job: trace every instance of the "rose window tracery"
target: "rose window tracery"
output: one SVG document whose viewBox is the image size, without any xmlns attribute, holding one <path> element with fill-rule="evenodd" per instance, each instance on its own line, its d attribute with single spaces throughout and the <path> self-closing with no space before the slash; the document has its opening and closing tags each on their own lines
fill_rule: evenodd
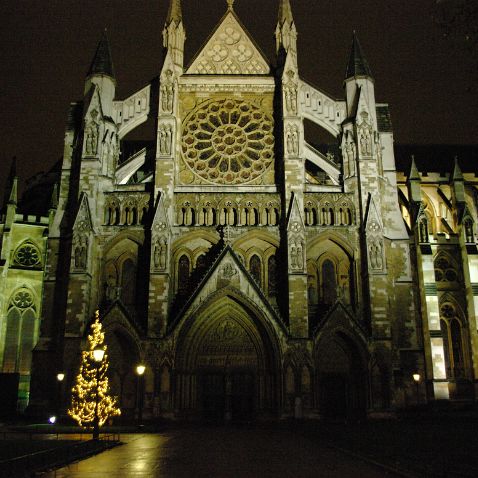
<svg viewBox="0 0 478 478">
<path fill-rule="evenodd" d="M 34 267 L 40 265 L 40 254 L 38 250 L 34 245 L 30 243 L 26 243 L 19 247 L 15 253 L 14 258 L 14 263 L 26 267 Z"/>
<path fill-rule="evenodd" d="M 182 153 L 186 165 L 195 175 L 207 182 L 219 184 L 237 184 L 251 182 L 263 174 L 272 166 L 274 149 L 273 124 L 272 117 L 263 111 L 257 106 L 244 100 L 224 99 L 226 100 L 214 100 L 200 106 L 186 119 L 183 128 Z"/>
<path fill-rule="evenodd" d="M 33 299 L 30 293 L 26 291 L 18 291 L 20 292 L 16 293 L 12 301 L 13 305 L 17 307 L 18 308 L 23 309 L 31 307 L 33 304 Z"/>
</svg>

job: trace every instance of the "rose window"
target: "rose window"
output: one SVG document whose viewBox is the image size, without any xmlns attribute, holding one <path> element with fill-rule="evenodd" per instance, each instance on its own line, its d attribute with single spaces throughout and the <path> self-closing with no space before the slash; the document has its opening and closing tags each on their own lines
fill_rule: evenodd
<svg viewBox="0 0 478 478">
<path fill-rule="evenodd" d="M 183 131 L 182 152 L 185 163 L 195 175 L 207 182 L 222 184 L 236 184 L 250 182 L 259 177 L 269 169 L 273 163 L 274 151 L 273 122 L 272 118 L 258 107 L 243 100 L 229 100 L 210 101 L 197 109 L 185 120 Z"/>
<path fill-rule="evenodd" d="M 40 255 L 38 249 L 32 244 L 25 244 L 19 248 L 16 252 L 14 258 L 14 262 L 22 266 L 28 267 L 32 267 L 36 266 L 40 264 Z"/>
</svg>

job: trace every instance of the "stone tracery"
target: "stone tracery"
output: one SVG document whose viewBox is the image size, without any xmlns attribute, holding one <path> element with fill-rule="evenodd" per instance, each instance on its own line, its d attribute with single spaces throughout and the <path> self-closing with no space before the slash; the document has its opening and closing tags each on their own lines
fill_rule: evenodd
<svg viewBox="0 0 478 478">
<path fill-rule="evenodd" d="M 273 124 L 272 117 L 250 102 L 237 99 L 212 100 L 197 108 L 186 120 L 183 127 L 182 151 L 184 162 L 200 182 L 219 184 L 238 184 L 251 182 L 263 175 L 273 165 L 274 149 Z"/>
</svg>

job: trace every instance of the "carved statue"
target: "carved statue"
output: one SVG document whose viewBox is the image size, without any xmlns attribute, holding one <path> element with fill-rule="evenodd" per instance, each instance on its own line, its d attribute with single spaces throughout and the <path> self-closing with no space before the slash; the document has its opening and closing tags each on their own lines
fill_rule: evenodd
<svg viewBox="0 0 478 478">
<path fill-rule="evenodd" d="M 382 249 L 382 247 L 380 243 L 375 242 L 370 245 L 369 255 L 370 257 L 370 264 L 373 269 L 375 269 L 379 270 L 383 268 Z"/>
<path fill-rule="evenodd" d="M 165 133 L 165 140 L 166 142 L 165 147 L 166 145 L 165 150 L 166 154 L 169 155 L 171 154 L 171 145 L 172 133 L 171 128 L 172 127 L 168 126 Z"/>
<path fill-rule="evenodd" d="M 300 243 L 297 247 L 297 263 L 298 269 L 303 269 L 304 265 L 303 249 L 301 244 Z"/>
<path fill-rule="evenodd" d="M 297 263 L 297 250 L 295 246 L 296 245 L 292 245 L 290 254 L 291 262 L 291 268 L 293 269 L 297 269 L 298 264 Z"/>
<path fill-rule="evenodd" d="M 163 85 L 161 89 L 161 106 L 163 111 L 168 113 L 172 113 L 173 109 L 174 87 L 172 83 L 168 83 L 168 84 Z"/>
<path fill-rule="evenodd" d="M 288 154 L 293 154 L 294 152 L 294 148 L 292 134 L 290 130 L 287 133 L 287 150 Z"/>
<path fill-rule="evenodd" d="M 86 139 L 86 154 L 93 155 L 91 154 L 96 154 L 97 150 L 98 142 L 98 126 L 94 123 L 93 123 L 87 128 Z"/>
<path fill-rule="evenodd" d="M 290 85 L 286 87 L 285 92 L 286 108 L 288 113 L 296 114 L 297 112 L 297 90 L 295 86 L 296 85 Z"/>
<path fill-rule="evenodd" d="M 296 155 L 298 155 L 299 151 L 299 137 L 298 133 L 297 128 L 294 128 L 292 134 L 293 152 Z"/>
<path fill-rule="evenodd" d="M 466 220 L 464 224 L 465 228 L 465 239 L 467 243 L 472 243 L 474 242 L 474 238 L 473 223 L 470 219 Z"/>
<path fill-rule="evenodd" d="M 159 132 L 159 144 L 160 154 L 166 154 L 166 136 L 164 128 L 161 128 Z"/>
<path fill-rule="evenodd" d="M 429 238 L 428 225 L 427 219 L 423 218 L 422 218 L 419 223 L 419 242 L 423 243 L 427 243 L 429 242 Z"/>
</svg>

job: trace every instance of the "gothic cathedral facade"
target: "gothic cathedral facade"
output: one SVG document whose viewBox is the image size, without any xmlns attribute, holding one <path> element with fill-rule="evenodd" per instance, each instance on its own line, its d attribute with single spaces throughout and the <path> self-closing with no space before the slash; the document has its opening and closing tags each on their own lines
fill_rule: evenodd
<svg viewBox="0 0 478 478">
<path fill-rule="evenodd" d="M 66 391 L 74 379 L 88 327 L 99 307 L 109 349 L 111 380 L 125 416 L 133 416 L 137 401 L 135 364 L 145 363 L 143 410 L 148 417 L 228 419 L 347 416 L 356 417 L 383 413 L 425 400 L 465 398 L 473 400 L 478 372 L 478 258 L 476 246 L 476 185 L 457 165 L 448 178 L 420 175 L 414 163 L 407 177 L 396 171 L 393 134 L 387 104 L 375 102 L 375 81 L 355 34 L 344 83 L 345 99 L 336 100 L 302 79 L 298 66 L 297 33 L 289 0 L 280 0 L 274 66 L 266 59 L 237 16 L 232 0 L 214 32 L 188 66 L 184 63 L 185 32 L 180 0 L 171 0 L 163 33 L 165 54 L 159 78 L 122 101 L 115 96 L 116 83 L 107 37 L 101 39 L 86 80 L 83 101 L 71 105 L 63 156 L 49 216 L 42 224 L 29 224 L 36 238 L 2 247 L 2 265 L 12 278 L 10 292 L 2 292 L 2 333 L 11 347 L 2 342 L 3 372 L 22 357 L 14 345 L 20 317 L 32 321 L 33 359 L 29 392 L 31 410 L 51 407 L 56 399 L 56 372 L 66 373 Z M 336 146 L 325 148 L 306 139 L 305 122 L 315 124 L 333 138 Z M 153 118 L 155 141 L 129 144 L 126 135 Z M 25 245 L 37 251 L 41 272 L 23 263 Z M 9 203 L 10 223 L 15 225 L 15 197 Z M 412 375 L 421 375 L 416 390 Z M 13 278 L 20 271 L 25 279 Z"/>
</svg>

